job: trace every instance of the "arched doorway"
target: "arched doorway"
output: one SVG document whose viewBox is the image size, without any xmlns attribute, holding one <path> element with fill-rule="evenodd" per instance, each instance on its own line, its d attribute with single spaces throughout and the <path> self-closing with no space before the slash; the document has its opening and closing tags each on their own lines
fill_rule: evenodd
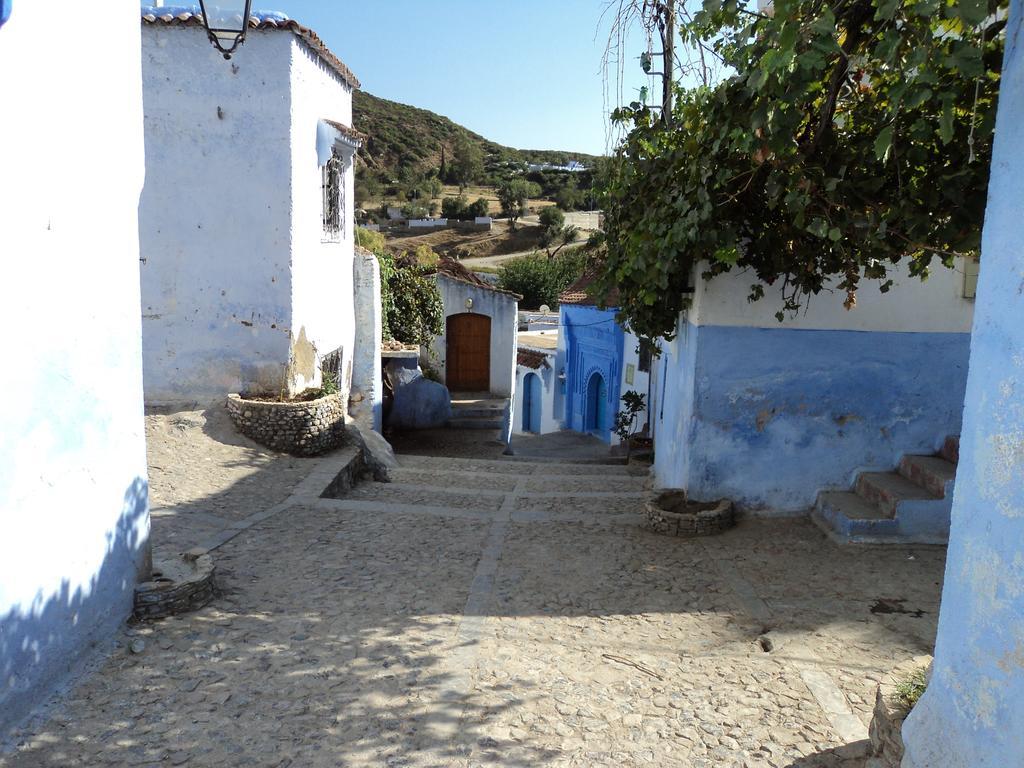
<svg viewBox="0 0 1024 768">
<path fill-rule="evenodd" d="M 447 317 L 446 325 L 446 385 L 450 391 L 490 392 L 490 351 L 491 321 L 490 317 L 474 313 L 464 313 Z"/>
<path fill-rule="evenodd" d="M 541 433 L 542 402 L 542 388 L 539 376 L 534 373 L 528 373 L 524 378 L 523 383 L 522 428 L 524 432 Z"/>
<path fill-rule="evenodd" d="M 587 431 L 600 433 L 604 432 L 606 427 L 607 397 L 607 388 L 605 380 L 600 372 L 594 372 L 588 381 L 587 390 L 585 427 Z"/>
</svg>

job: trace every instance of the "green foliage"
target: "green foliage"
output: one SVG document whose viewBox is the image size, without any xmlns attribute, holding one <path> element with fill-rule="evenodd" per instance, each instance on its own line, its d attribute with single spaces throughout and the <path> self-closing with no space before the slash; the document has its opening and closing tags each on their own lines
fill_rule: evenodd
<svg viewBox="0 0 1024 768">
<path fill-rule="evenodd" d="M 904 706 L 909 710 L 913 707 L 925 692 L 927 684 L 927 670 L 923 667 L 912 672 L 904 679 L 896 683 L 895 690 L 895 696 L 898 702 Z"/>
<path fill-rule="evenodd" d="M 324 396 L 339 393 L 338 378 L 336 372 L 324 371 L 322 374 L 322 383 L 321 390 Z"/>
<path fill-rule="evenodd" d="M 770 285 L 781 292 L 780 320 L 823 290 L 835 288 L 850 309 L 863 279 L 876 280 L 888 291 L 892 265 L 908 259 L 911 273 L 924 278 L 935 257 L 948 267 L 956 256 L 978 251 L 983 218 L 1004 39 L 1006 0 L 977 0 L 958 3 L 924 0 L 775 0 L 773 16 L 753 14 L 730 0 L 705 0 L 702 10 L 680 26 L 683 40 L 717 55 L 731 75 L 716 85 L 680 90 L 668 123 L 637 102 L 614 115 L 632 128 L 617 151 L 607 184 L 606 223 L 608 254 L 600 289 L 619 288 L 623 319 L 638 335 L 671 337 L 699 263 L 705 279 L 741 267 L 753 277 L 749 300 L 759 300 Z"/>
<path fill-rule="evenodd" d="M 468 200 L 464 194 L 457 197 L 447 197 L 443 198 L 441 208 L 442 217 L 455 220 L 461 220 L 467 217 Z"/>
<path fill-rule="evenodd" d="M 385 246 L 386 240 L 383 233 L 370 230 L 363 227 L 356 227 L 356 243 L 357 245 L 378 255 L 385 251 Z"/>
<path fill-rule="evenodd" d="M 489 211 L 489 202 L 484 198 L 479 198 L 474 202 L 470 204 L 464 194 L 457 197 L 447 197 L 442 200 L 442 216 L 449 219 L 460 220 L 472 220 L 478 217 L 487 216 Z"/>
<path fill-rule="evenodd" d="M 421 244 L 414 249 L 413 256 L 414 260 L 419 266 L 433 268 L 437 266 L 439 256 L 427 244 Z"/>
<path fill-rule="evenodd" d="M 471 140 L 468 136 L 463 134 L 457 139 L 454 150 L 449 172 L 454 182 L 462 189 L 480 179 L 483 175 L 484 171 L 483 152 L 479 145 Z"/>
<path fill-rule="evenodd" d="M 427 274 L 432 270 L 413 263 L 399 262 L 388 282 L 388 291 L 390 295 L 391 315 L 385 319 L 391 337 L 406 344 L 429 345 L 435 336 L 442 332 L 444 316 L 443 304 L 435 280 Z"/>
<path fill-rule="evenodd" d="M 515 223 L 518 218 L 526 213 L 529 198 L 540 193 L 539 186 L 522 178 L 512 178 L 502 183 L 497 189 L 497 194 L 502 210 L 502 215 L 509 218 L 511 230 L 515 230 Z"/>
<path fill-rule="evenodd" d="M 631 452 L 631 439 L 636 434 L 637 422 L 641 413 L 645 412 L 645 395 L 629 390 L 622 395 L 623 406 L 616 415 L 613 427 L 614 432 L 627 447 L 627 457 Z"/>
<path fill-rule="evenodd" d="M 414 259 L 404 256 L 397 258 L 383 248 L 373 250 L 380 264 L 381 282 L 381 299 L 385 339 L 394 339 L 406 344 L 428 345 L 443 329 L 443 305 L 435 280 L 429 276 L 432 269 L 418 264 Z"/>
<path fill-rule="evenodd" d="M 565 218 L 563 211 L 557 207 L 549 206 L 542 209 L 539 215 L 539 221 L 542 227 L 546 229 L 554 229 L 559 230 L 564 226 Z"/>
<path fill-rule="evenodd" d="M 499 271 L 499 287 L 524 296 L 519 306 L 528 309 L 536 309 L 545 304 L 552 307 L 558 304 L 559 295 L 582 275 L 586 267 L 586 258 L 581 252 L 570 250 L 552 259 L 537 253 L 517 258 L 503 264 Z"/>
<path fill-rule="evenodd" d="M 467 212 L 467 219 L 474 219 L 480 217 L 487 217 L 489 214 L 489 201 L 485 198 L 480 197 L 469 206 Z"/>
</svg>

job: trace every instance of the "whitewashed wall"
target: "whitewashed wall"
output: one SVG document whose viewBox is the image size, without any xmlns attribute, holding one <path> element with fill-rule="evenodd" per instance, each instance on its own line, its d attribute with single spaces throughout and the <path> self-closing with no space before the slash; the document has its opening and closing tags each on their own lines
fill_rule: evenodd
<svg viewBox="0 0 1024 768">
<path fill-rule="evenodd" d="M 749 511 L 799 513 L 812 506 L 819 490 L 847 489 L 859 470 L 891 471 L 904 453 L 930 454 L 950 435 L 960 431 L 974 301 L 963 298 L 963 271 L 936 265 L 926 282 L 910 276 L 904 269 L 894 270 L 895 286 L 883 295 L 877 281 L 864 281 L 853 310 L 843 308 L 844 292 L 826 292 L 810 298 L 805 309 L 780 323 L 774 316 L 782 304 L 777 290 L 767 285 L 761 302 L 746 301 L 755 275 L 736 272 L 697 282 L 692 308 L 681 316 L 678 338 L 664 346 L 666 354 L 656 363 L 653 409 L 657 444 L 655 474 L 658 487 L 687 488 L 696 499 L 731 497 Z"/>
<path fill-rule="evenodd" d="M 381 295 L 380 265 L 375 254 L 357 247 L 354 262 L 354 295 L 356 324 L 359 329 L 355 342 L 353 361 L 352 397 L 350 401 L 350 412 L 355 420 L 366 428 L 380 431 L 382 427 L 382 408 L 383 386 L 382 378 L 383 318 Z"/>
<path fill-rule="evenodd" d="M 897 265 L 890 271 L 894 284 L 888 293 L 881 293 L 879 281 L 864 280 L 857 296 L 857 306 L 851 310 L 844 309 L 845 292 L 828 290 L 805 300 L 805 305 L 795 317 L 787 316 L 781 324 L 774 316 L 782 304 L 779 289 L 765 285 L 765 298 L 753 303 L 747 301 L 751 286 L 759 282 L 754 272 L 735 270 L 708 281 L 697 279 L 692 308 L 687 313 L 688 322 L 700 326 L 724 326 L 778 329 L 809 329 L 828 330 L 969 333 L 973 317 L 974 300 L 963 298 L 963 266 L 961 261 L 951 270 L 935 260 L 927 280 L 910 276 L 906 265 Z"/>
<path fill-rule="evenodd" d="M 514 417 L 512 427 L 514 433 L 523 433 L 525 380 L 528 375 L 534 374 L 539 377 L 541 384 L 542 402 L 541 413 L 540 434 L 546 434 L 562 430 L 562 413 L 557 410 L 556 399 L 559 383 L 554 365 L 555 361 L 555 354 L 553 350 L 548 356 L 549 364 L 547 368 L 534 369 L 521 365 L 517 365 L 516 374 L 515 399 L 513 411 Z"/>
<path fill-rule="evenodd" d="M 437 280 L 444 307 L 445 317 L 469 311 L 491 317 L 490 378 L 490 393 L 511 398 L 515 391 L 518 323 L 518 302 L 507 294 L 494 291 L 441 276 Z M 435 338 L 431 348 L 431 363 L 436 366 L 440 378 L 444 383 L 447 336 L 443 333 Z M 473 305 L 471 311 L 466 308 L 466 299 L 472 299 Z"/>
<path fill-rule="evenodd" d="M 146 182 L 138 212 L 142 254 L 143 344 L 146 400 L 150 402 L 208 401 L 234 391 L 279 391 L 285 385 L 292 333 L 291 222 L 291 130 L 290 67 L 293 35 L 283 31 L 253 31 L 232 61 L 225 61 L 210 44 L 201 28 L 146 24 L 142 32 L 146 141 Z M 319 207 L 319 179 L 315 188 Z"/>
<path fill-rule="evenodd" d="M 317 149 L 318 122 L 323 118 L 351 126 L 352 116 L 352 90 L 310 50 L 306 44 L 291 34 L 277 32 L 290 41 L 291 73 L 291 199 L 292 329 L 294 346 L 304 336 L 320 356 L 340 348 L 343 352 L 341 385 L 345 390 L 350 385 L 355 337 L 353 288 L 354 220 L 354 171 L 351 163 L 345 164 L 343 178 L 343 236 L 340 242 L 324 242 L 322 219 L 322 181 Z M 311 371 L 307 365 L 295 365 L 293 371 L 296 387 L 319 385 L 320 371 L 318 363 Z M 304 362 L 306 350 L 293 346 L 293 362 Z"/>
<path fill-rule="evenodd" d="M 0 72 L 4 72 L 0 142 L 0 245 L 4 266 L 0 302 L 7 320 L 0 328 L 0 345 L 5 363 L 0 411 L 0 737 L 52 691 L 95 643 L 101 647 L 129 613 L 137 574 L 148 571 L 148 512 L 142 400 L 137 209 L 143 179 L 142 93 L 140 69 L 138 5 L 116 2 L 104 8 L 102 23 L 83 26 L 80 4 L 65 2 L 15 2 L 9 22 L 0 29 Z"/>
<path fill-rule="evenodd" d="M 641 431 L 648 418 L 647 409 L 650 405 L 650 374 L 640 370 L 639 338 L 628 331 L 624 335 L 623 348 L 623 364 L 620 394 L 620 400 L 616 407 L 618 412 L 623 410 L 624 406 L 621 400 L 621 396 L 631 390 L 645 396 L 645 410 L 638 415 L 634 428 L 637 432 Z M 627 378 L 631 365 L 633 369 L 633 383 L 628 383 Z M 616 434 L 612 434 L 613 445 L 621 442 Z"/>
</svg>

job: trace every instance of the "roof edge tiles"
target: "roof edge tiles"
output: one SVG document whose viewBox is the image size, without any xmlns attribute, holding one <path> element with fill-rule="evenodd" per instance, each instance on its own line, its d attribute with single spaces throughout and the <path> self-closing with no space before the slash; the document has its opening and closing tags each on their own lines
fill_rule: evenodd
<svg viewBox="0 0 1024 768">
<path fill-rule="evenodd" d="M 364 144 L 368 138 L 367 135 L 351 127 L 336 121 L 324 118 L 323 122 L 340 133 L 344 137 L 350 141 L 358 145 Z"/>
<path fill-rule="evenodd" d="M 514 292 L 498 288 L 477 276 L 460 262 L 449 257 L 441 257 L 438 262 L 433 274 L 451 280 L 469 285 L 473 287 L 505 295 L 517 301 L 522 300 L 522 296 Z"/>
<path fill-rule="evenodd" d="M 289 31 L 309 46 L 315 54 L 347 84 L 354 89 L 361 88 L 360 82 L 351 70 L 333 53 L 313 30 L 281 14 L 268 13 L 250 14 L 249 28 L 260 30 L 282 30 Z M 165 8 L 143 7 L 141 19 L 144 24 L 174 26 L 203 26 L 202 15 L 194 10 L 184 10 L 180 8 Z"/>
</svg>

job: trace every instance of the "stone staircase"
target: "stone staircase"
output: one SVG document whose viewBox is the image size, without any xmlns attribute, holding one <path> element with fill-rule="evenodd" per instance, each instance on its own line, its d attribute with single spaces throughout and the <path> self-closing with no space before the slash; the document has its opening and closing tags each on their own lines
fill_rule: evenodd
<svg viewBox="0 0 1024 768">
<path fill-rule="evenodd" d="M 499 459 L 476 459 L 397 455 L 399 467 L 390 470 L 391 483 L 361 482 L 351 488 L 327 494 L 332 509 L 368 512 L 384 512 L 486 520 L 504 519 L 516 522 L 590 522 L 611 525 L 638 525 L 642 523 L 648 472 L 643 468 L 586 464 L 548 459 L 530 462 Z"/>
<path fill-rule="evenodd" d="M 448 422 L 448 427 L 456 429 L 489 429 L 498 430 L 502 429 L 509 406 L 509 399 L 497 397 L 487 394 L 465 394 L 461 393 L 451 399 L 452 415 Z"/>
<path fill-rule="evenodd" d="M 821 491 L 811 517 L 834 540 L 844 543 L 910 543 L 943 544 L 948 540 L 953 487 L 959 455 L 959 437 L 947 437 L 938 455 L 904 455 L 893 472 L 864 472 L 859 475 L 851 491 Z"/>
</svg>

